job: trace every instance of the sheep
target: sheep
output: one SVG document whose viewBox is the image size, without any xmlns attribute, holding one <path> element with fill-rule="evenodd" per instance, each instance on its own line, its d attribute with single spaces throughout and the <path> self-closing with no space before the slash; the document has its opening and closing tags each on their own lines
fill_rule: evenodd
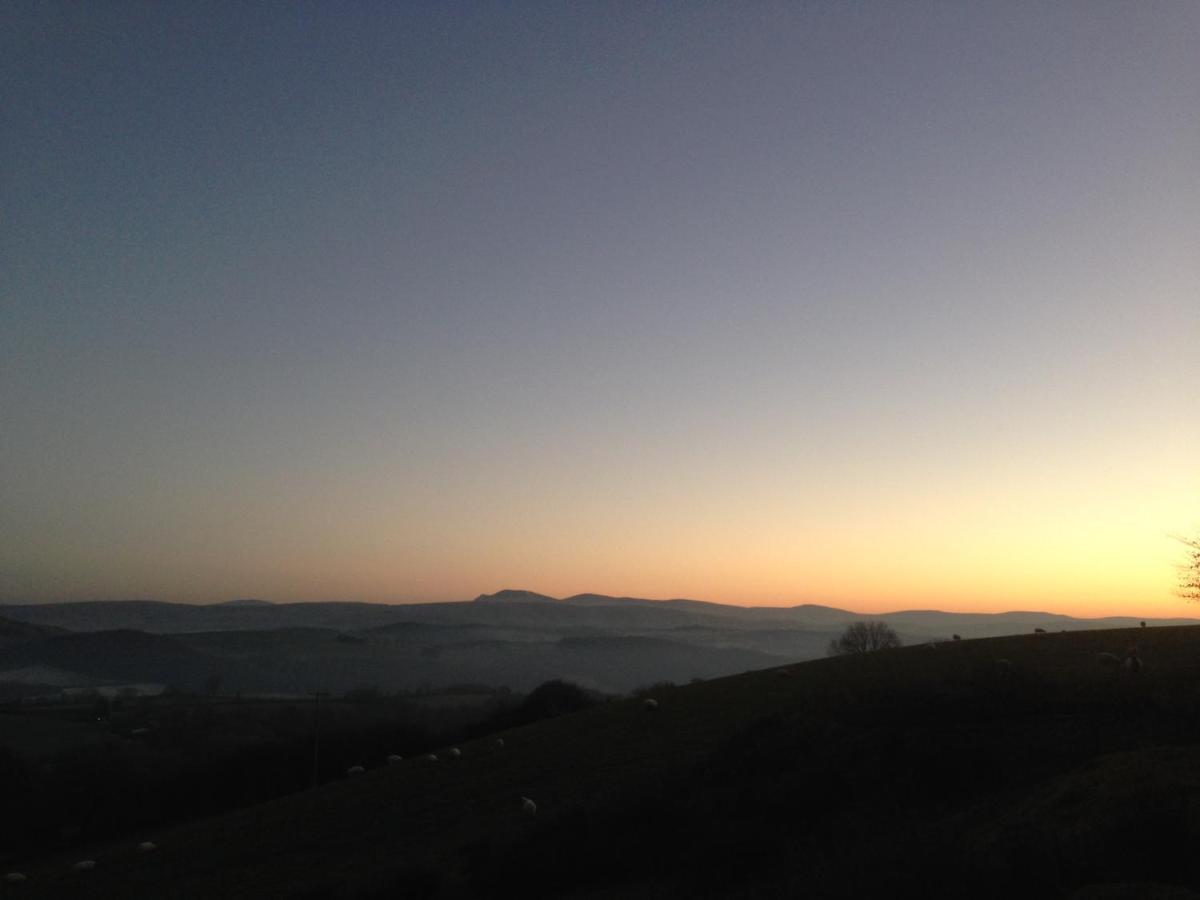
<svg viewBox="0 0 1200 900">
<path fill-rule="evenodd" d="M 75 863 L 71 866 L 72 870 L 77 871 L 86 871 L 94 869 L 96 865 L 96 861 L 88 859 L 90 860 L 82 860 Z"/>
<path fill-rule="evenodd" d="M 22 872 L 10 872 L 4 875 L 4 881 L 11 884 L 22 883 L 28 880 Z"/>
<path fill-rule="evenodd" d="M 495 743 L 496 748 L 502 748 L 505 746 L 505 742 L 503 738 L 496 738 Z"/>
<path fill-rule="evenodd" d="M 523 796 L 521 799 L 521 807 L 524 814 L 531 816 L 535 816 L 537 812 L 537 805 L 532 799 Z"/>
<path fill-rule="evenodd" d="M 427 761 L 432 762 L 437 762 L 438 758 L 435 754 L 431 753 L 426 756 Z"/>
<path fill-rule="evenodd" d="M 137 849 L 143 853 L 152 852 L 158 849 L 156 843 L 149 841 L 144 841 L 139 843 Z"/>
<path fill-rule="evenodd" d="M 449 756 L 456 759 L 461 757 L 461 753 L 460 749 L 456 747 L 449 748 Z"/>
<path fill-rule="evenodd" d="M 1115 654 L 1108 652 L 1099 652 L 1096 657 L 1097 664 L 1102 668 L 1107 669 L 1118 669 L 1121 665 L 1121 659 Z"/>
<path fill-rule="evenodd" d="M 651 698 L 646 698 L 643 702 L 643 707 L 647 710 L 658 710 L 658 703 L 655 699 Z"/>
<path fill-rule="evenodd" d="M 955 641 L 961 641 L 962 639 L 960 635 L 958 634 L 953 634 L 951 638 Z"/>
<path fill-rule="evenodd" d="M 347 769 L 346 774 L 349 777 L 365 774 L 365 768 L 360 765 L 356 765 Z"/>
<path fill-rule="evenodd" d="M 396 764 L 403 761 L 403 757 L 396 754 L 392 754 L 387 757 L 387 764 Z"/>
<path fill-rule="evenodd" d="M 1047 633 L 1045 629 L 1043 628 L 1037 627 L 1034 629 L 1034 633 L 1041 634 L 1045 634 Z"/>
<path fill-rule="evenodd" d="M 1125 672 L 1132 674 L 1141 671 L 1143 664 L 1140 658 L 1137 645 L 1132 645 L 1127 651 L 1121 665 Z"/>
</svg>

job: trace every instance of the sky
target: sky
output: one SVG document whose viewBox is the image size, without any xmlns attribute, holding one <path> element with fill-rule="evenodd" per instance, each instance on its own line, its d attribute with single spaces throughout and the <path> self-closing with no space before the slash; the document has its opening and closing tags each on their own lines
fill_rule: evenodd
<svg viewBox="0 0 1200 900">
<path fill-rule="evenodd" d="M 1175 596 L 1181 535 L 1200 527 L 1200 3 L 1024 3 L 820 3 L 5 3 L 0 23 L 0 600 L 122 599 L 456 601 L 505 587 L 778 605 L 815 602 L 857 609 L 1049 610 L 1079 615 L 1191 615 L 1198 609 Z"/>
</svg>

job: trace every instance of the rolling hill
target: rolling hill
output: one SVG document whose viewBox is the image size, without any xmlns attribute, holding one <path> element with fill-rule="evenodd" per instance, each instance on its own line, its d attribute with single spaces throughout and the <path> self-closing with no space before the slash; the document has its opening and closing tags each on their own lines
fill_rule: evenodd
<svg viewBox="0 0 1200 900">
<path fill-rule="evenodd" d="M 155 854 L 136 854 L 133 840 L 22 862 L 29 897 L 482 897 L 499 895 L 605 897 L 865 897 L 1195 897 L 1200 872 L 1193 849 L 1200 830 L 1200 627 L 1047 634 L 977 640 L 808 662 L 664 690 L 653 711 L 634 698 L 506 732 L 502 748 L 490 736 L 462 745 L 462 758 L 414 759 L 392 767 L 367 759 L 368 774 L 151 836 L 161 845 Z M 1135 673 L 1098 665 L 1097 653 L 1124 654 L 1135 641 L 1145 668 Z M 71 872 L 68 863 L 85 855 L 98 861 L 94 872 Z M 536 817 L 521 813 L 521 796 L 537 801 Z"/>
<path fill-rule="evenodd" d="M 824 656 L 829 640 L 860 614 L 811 604 L 787 608 L 732 606 L 682 599 L 660 601 L 588 594 L 559 599 L 523 590 L 506 590 L 460 603 L 389 605 L 357 603 L 276 604 L 255 600 L 205 606 L 138 601 L 11 606 L 1 608 L 0 644 L 12 637 L 26 647 L 1 669 L 10 681 L 25 679 L 37 666 L 82 673 L 90 679 L 120 677 L 129 680 L 193 686 L 218 673 L 227 692 L 300 694 L 316 689 L 340 693 L 369 686 L 386 692 L 469 683 L 503 685 L 522 692 L 552 678 L 566 678 L 604 692 L 626 692 L 649 683 L 714 677 Z M 890 622 L 907 644 L 946 639 L 955 633 L 967 638 L 1051 630 L 1129 627 L 1138 623 L 1131 619 L 1082 620 L 1042 613 L 961 614 L 917 610 L 871 617 Z M 154 635 L 177 642 L 178 653 L 148 654 L 149 636 L 126 653 L 119 644 L 134 641 L 133 634 Z M 87 667 L 68 665 L 59 649 L 77 644 Z M 63 643 L 46 640 L 65 629 L 76 635 Z M 105 645 L 119 658 L 101 665 Z M 109 637 L 89 639 L 81 635 L 104 633 Z"/>
<path fill-rule="evenodd" d="M 402 604 L 380 604 L 347 602 L 275 603 L 257 600 L 205 605 L 141 601 L 101 601 L 46 604 L 12 604 L 0 606 L 0 616 L 24 623 L 77 631 L 129 629 L 168 634 L 294 628 L 315 628 L 351 631 L 379 628 L 403 622 L 565 630 L 587 628 L 643 633 L 695 626 L 726 629 L 790 628 L 828 634 L 857 619 L 876 618 L 889 622 L 911 642 L 949 638 L 954 632 L 970 638 L 1029 632 L 1038 627 L 1050 630 L 1136 627 L 1140 621 L 1130 617 L 1084 619 L 1039 612 L 1013 612 L 986 614 L 915 610 L 875 615 L 811 604 L 788 607 L 748 607 L 684 599 L 659 600 L 586 594 L 559 599 L 528 591 L 508 589 L 463 602 Z M 1154 625 L 1198 624 L 1194 618 L 1147 620 Z"/>
</svg>

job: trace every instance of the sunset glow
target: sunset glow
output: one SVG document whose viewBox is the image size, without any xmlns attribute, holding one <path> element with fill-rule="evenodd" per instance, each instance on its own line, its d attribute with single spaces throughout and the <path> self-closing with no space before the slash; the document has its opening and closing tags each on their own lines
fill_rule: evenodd
<svg viewBox="0 0 1200 900">
<path fill-rule="evenodd" d="M 511 586 L 561 596 L 584 592 L 764 605 L 819 603 L 853 609 L 1042 610 L 1078 615 L 1190 616 L 1199 609 L 1176 596 L 1179 535 L 1200 526 L 1200 180 L 1197 176 L 1200 6 L 1093 6 L 1081 17 L 1066 6 L 868 7 L 730 6 L 550 7 L 536 29 L 501 6 L 402 8 L 383 18 L 333 4 L 266 17 L 238 7 L 127 7 L 31 8 L 19 37 L 6 37 L 5 262 L 0 331 L 0 602 L 89 599 L 450 601 Z"/>
</svg>

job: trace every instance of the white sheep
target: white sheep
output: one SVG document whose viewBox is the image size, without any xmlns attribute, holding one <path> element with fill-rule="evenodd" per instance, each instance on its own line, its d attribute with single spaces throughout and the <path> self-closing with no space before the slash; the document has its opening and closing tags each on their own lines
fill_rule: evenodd
<svg viewBox="0 0 1200 900">
<path fill-rule="evenodd" d="M 4 877 L 4 881 L 12 884 L 25 882 L 27 879 L 23 873 L 19 872 L 9 872 Z"/>
<path fill-rule="evenodd" d="M 461 753 L 460 749 L 456 747 L 449 748 L 449 756 L 456 759 L 461 757 Z"/>
<path fill-rule="evenodd" d="M 77 871 L 86 871 L 94 869 L 96 865 L 96 861 L 88 859 L 90 860 L 82 860 L 75 863 L 71 866 L 72 870 Z"/>
<path fill-rule="evenodd" d="M 403 761 L 403 757 L 396 754 L 392 754 L 387 757 L 388 764 L 395 764 L 399 763 Z"/>
<path fill-rule="evenodd" d="M 347 769 L 346 774 L 349 776 L 355 776 L 365 774 L 365 768 L 360 765 L 356 765 Z"/>
<path fill-rule="evenodd" d="M 158 849 L 156 843 L 149 841 L 144 841 L 138 844 L 138 850 L 143 853 L 152 852 Z"/>
<path fill-rule="evenodd" d="M 426 756 L 426 759 L 430 762 L 437 762 L 438 758 L 435 754 L 431 753 Z"/>
<path fill-rule="evenodd" d="M 495 743 L 496 748 L 502 748 L 506 745 L 503 738 L 496 738 Z"/>
<path fill-rule="evenodd" d="M 657 710 L 659 705 L 656 699 L 650 698 L 646 698 L 643 702 L 643 707 L 647 710 Z"/>
<path fill-rule="evenodd" d="M 531 816 L 535 816 L 537 812 L 537 805 L 533 800 L 527 797 L 521 797 L 521 806 L 523 813 Z"/>
</svg>

